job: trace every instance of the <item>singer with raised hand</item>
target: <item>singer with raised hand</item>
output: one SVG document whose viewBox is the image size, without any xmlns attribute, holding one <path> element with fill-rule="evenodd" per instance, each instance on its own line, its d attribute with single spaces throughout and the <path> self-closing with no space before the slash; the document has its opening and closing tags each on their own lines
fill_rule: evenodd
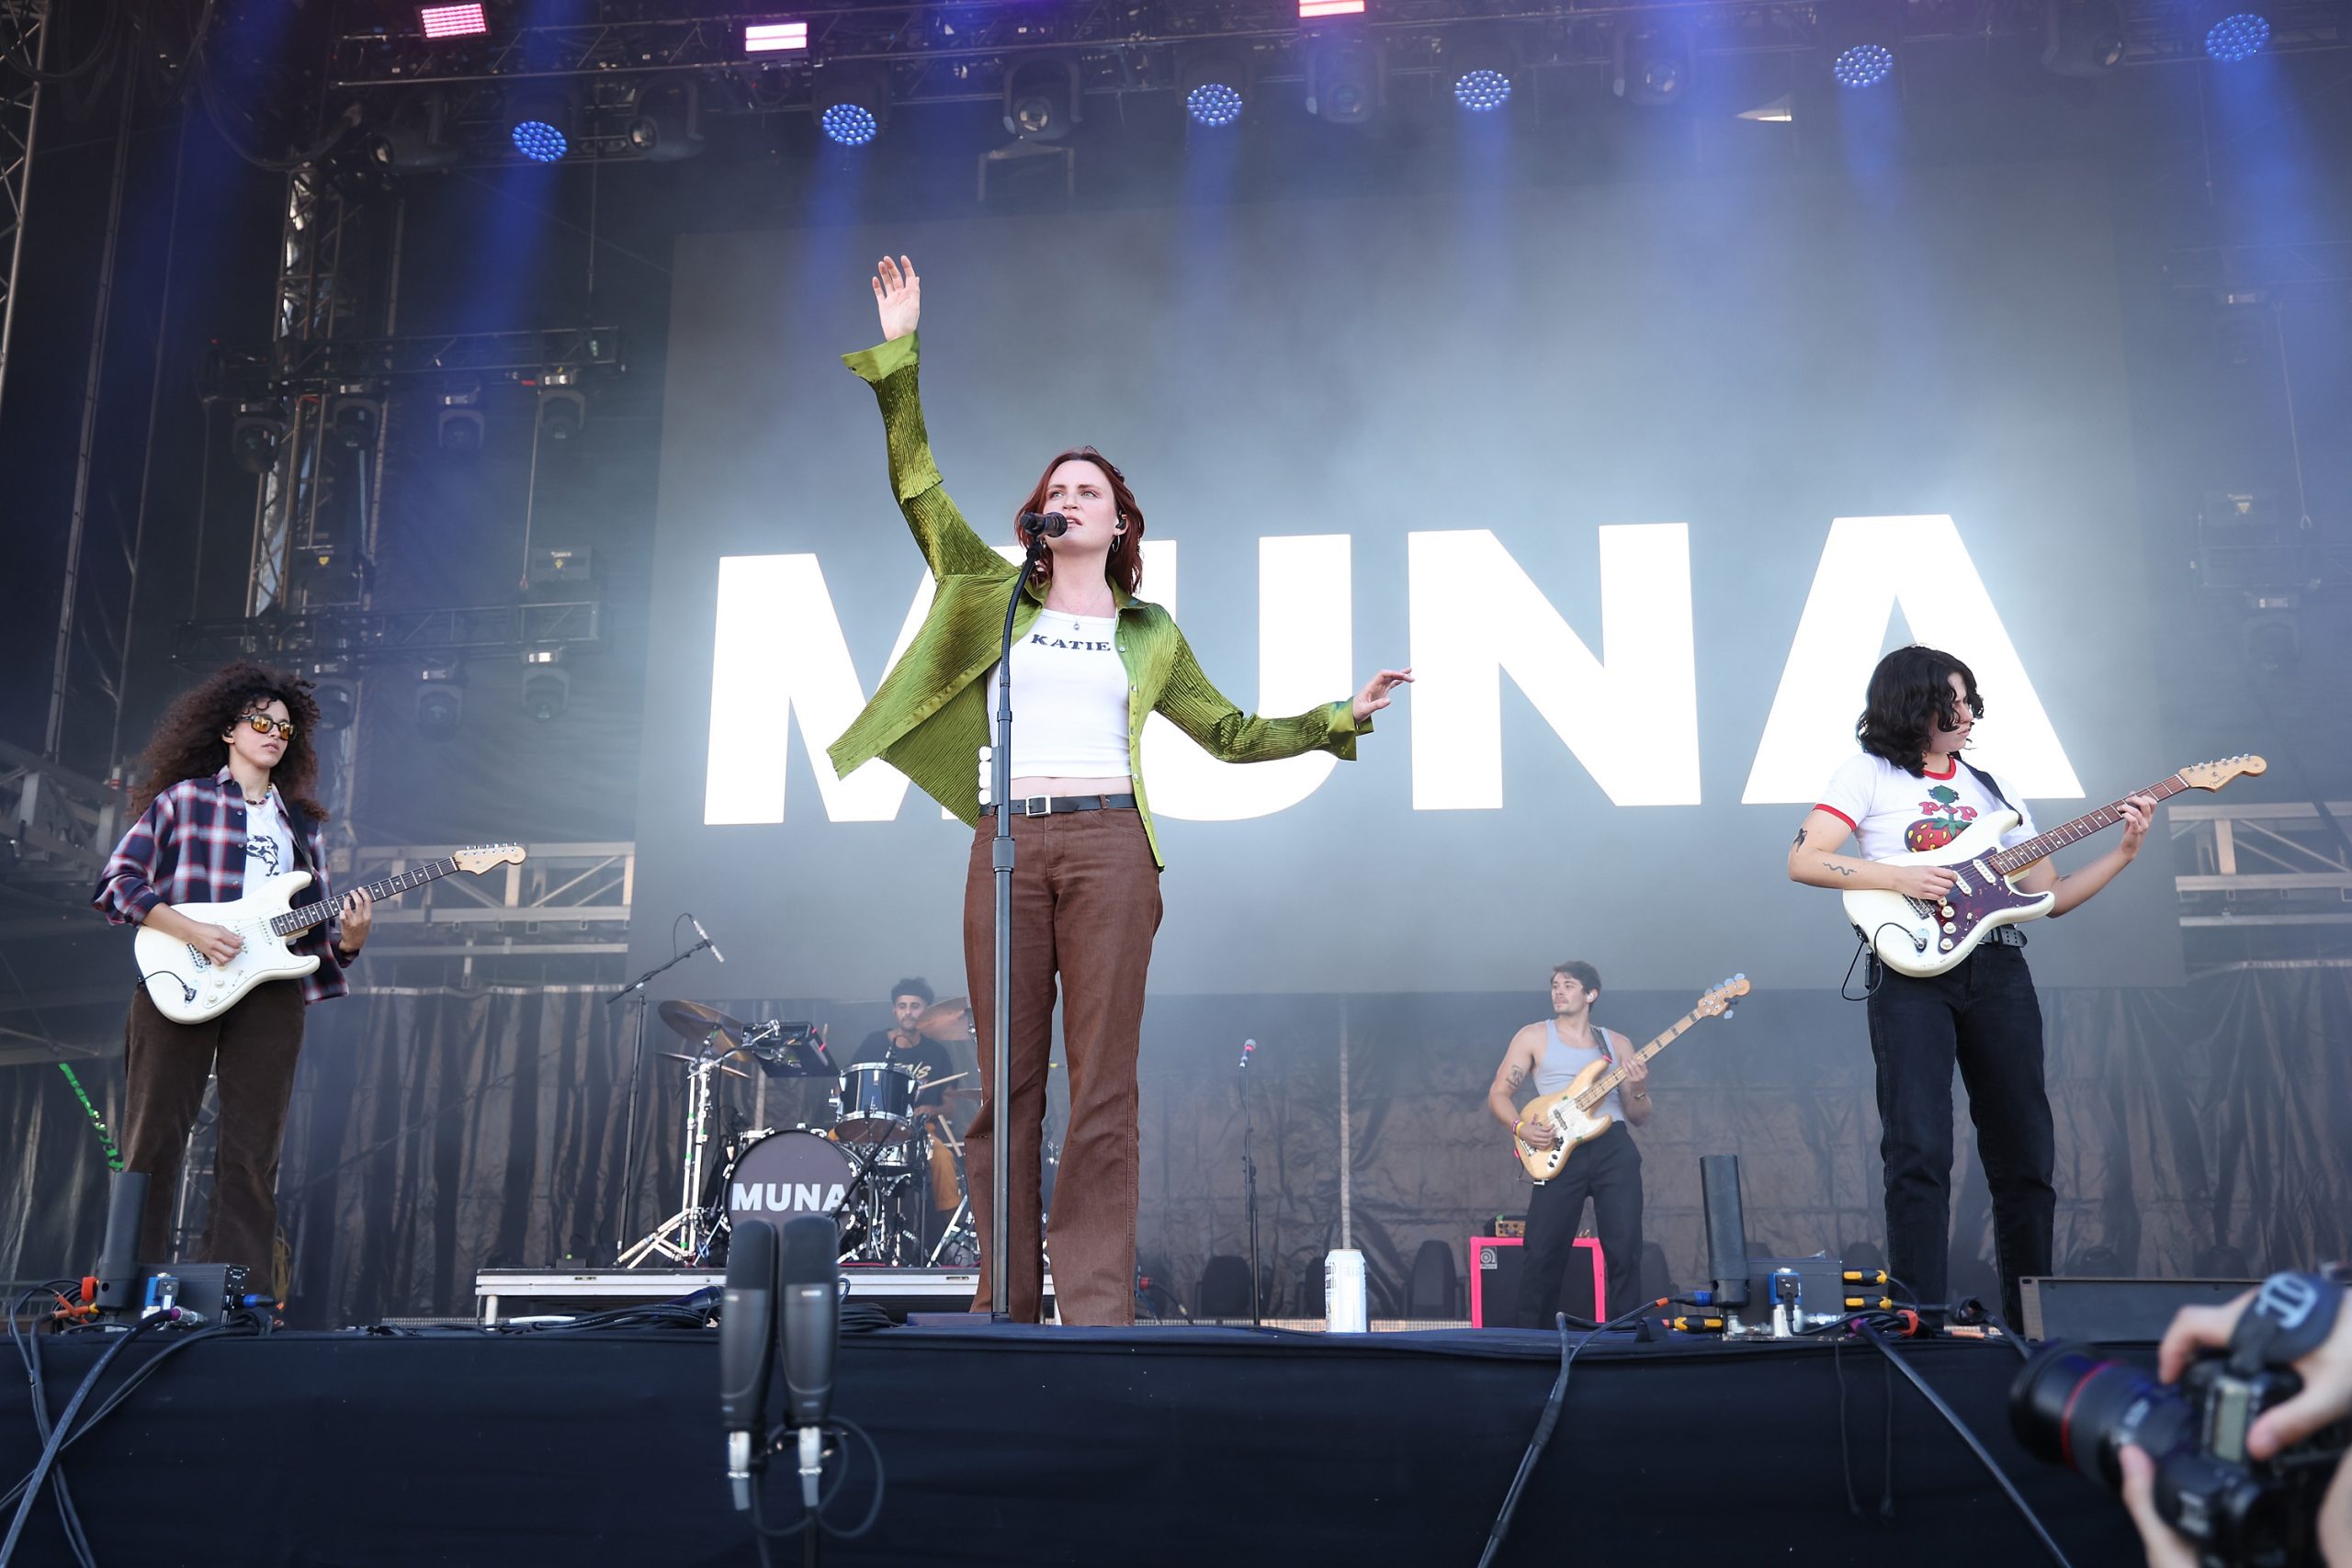
<svg viewBox="0 0 2352 1568">
<path fill-rule="evenodd" d="M 1057 983 L 1061 995 L 1071 1113 L 1057 1180 L 1051 1235 L 1057 1302 L 1065 1324 L 1131 1324 L 1137 1188 L 1137 1056 L 1148 964 L 1161 913 L 1159 853 L 1140 761 L 1145 719 L 1157 711 L 1220 761 L 1266 761 L 1321 749 L 1347 761 L 1409 670 L 1380 670 L 1358 693 L 1287 719 L 1247 716 L 1209 682 L 1170 614 L 1139 597 L 1145 516 L 1122 471 L 1091 446 L 1056 454 L 1019 507 L 1010 542 L 1022 545 L 1021 513 L 1052 514 L 1044 561 L 1027 581 L 971 527 L 947 495 L 931 454 L 917 390 L 921 280 L 906 257 L 882 259 L 871 282 L 885 342 L 844 362 L 874 388 L 883 413 L 893 492 L 937 584 L 933 602 L 915 638 L 828 754 L 842 775 L 879 756 L 976 829 L 967 869 L 963 937 L 982 1061 L 993 1054 L 993 915 L 988 702 L 1008 596 L 1016 594 L 1012 682 L 1018 716 L 1011 761 L 1014 841 L 1009 1107 L 999 1107 L 986 1072 L 983 1104 L 967 1136 L 967 1170 L 983 1247 L 977 1306 L 991 1302 L 993 1268 L 1006 1267 L 1010 1314 L 1032 1322 L 1041 1314 L 1040 1150 Z M 1001 1254 L 992 1227 L 991 1152 L 1001 1123 L 1009 1144 L 1009 1228 Z"/>
</svg>

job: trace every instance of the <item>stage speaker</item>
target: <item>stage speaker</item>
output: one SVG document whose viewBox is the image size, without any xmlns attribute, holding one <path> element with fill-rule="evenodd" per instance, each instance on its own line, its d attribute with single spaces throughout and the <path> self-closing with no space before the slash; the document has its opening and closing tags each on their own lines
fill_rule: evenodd
<svg viewBox="0 0 2352 1568">
<path fill-rule="evenodd" d="M 1251 1309 L 1250 1276 L 1247 1259 L 1230 1255 L 1214 1255 L 1206 1262 L 1196 1291 L 1195 1316 L 1201 1318 L 1250 1318 Z"/>
<path fill-rule="evenodd" d="M 1709 1270 L 1715 1305 L 1736 1311 L 1748 1303 L 1750 1273 L 1745 1231 L 1737 1156 L 1703 1156 L 1701 1160 L 1703 1224 L 1707 1240 Z"/>
<path fill-rule="evenodd" d="M 1469 1240 L 1472 1323 L 1475 1327 L 1509 1327 L 1515 1326 L 1523 1263 L 1523 1242 L 1520 1239 L 1476 1235 Z M 1605 1299 L 1603 1256 L 1596 1237 L 1579 1237 L 1566 1273 L 1557 1309 L 1589 1321 L 1602 1320 Z"/>
<path fill-rule="evenodd" d="M 1453 1319 L 1461 1310 L 1453 1258 L 1449 1245 L 1433 1237 L 1419 1247 L 1408 1282 L 1404 1315 L 1408 1318 Z"/>
<path fill-rule="evenodd" d="M 2221 1304 L 2260 1284 L 2256 1279 L 2164 1280 L 2147 1279 L 2026 1277 L 2020 1280 L 2024 1336 L 2032 1340 L 2067 1339 L 2120 1344 L 2154 1344 L 2159 1342 L 2180 1307 L 2194 1304 Z"/>
</svg>

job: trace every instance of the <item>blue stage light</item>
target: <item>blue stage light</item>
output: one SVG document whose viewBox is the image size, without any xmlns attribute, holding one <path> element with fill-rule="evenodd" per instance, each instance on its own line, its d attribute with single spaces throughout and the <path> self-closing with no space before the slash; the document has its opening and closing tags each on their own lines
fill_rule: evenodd
<svg viewBox="0 0 2352 1568">
<path fill-rule="evenodd" d="M 1491 111 L 1503 106 L 1510 96 L 1511 82 L 1507 74 L 1494 69 L 1477 68 L 1464 73 L 1455 80 L 1453 91 L 1457 102 L 1466 110 L 1482 113 Z"/>
<path fill-rule="evenodd" d="M 854 147 L 865 145 L 874 140 L 879 130 L 877 118 L 861 104 L 837 103 L 826 108 L 820 118 L 820 128 L 828 139 L 840 145 Z"/>
<path fill-rule="evenodd" d="M 2206 34 L 2204 47 L 2210 58 L 2222 62 L 2235 62 L 2249 59 L 2260 51 L 2268 40 L 2271 31 L 2269 21 L 2258 13 L 2246 12 L 2229 15 L 2214 24 Z"/>
<path fill-rule="evenodd" d="M 1884 81 L 1892 73 L 1895 62 L 1892 51 L 1882 43 L 1862 43 L 1849 48 L 1838 54 L 1833 63 L 1833 74 L 1842 85 L 1858 88 L 1873 86 Z"/>
<path fill-rule="evenodd" d="M 559 162 L 568 152 L 568 140 L 558 128 L 543 120 L 528 119 L 517 123 L 512 130 L 512 140 L 518 152 L 530 160 L 544 163 Z"/>
<path fill-rule="evenodd" d="M 1187 113 L 1194 123 L 1210 128 L 1219 128 L 1234 124 L 1243 113 L 1244 100 L 1242 94 L 1230 85 L 1221 82 L 1208 82 L 1193 87 L 1185 96 Z"/>
</svg>

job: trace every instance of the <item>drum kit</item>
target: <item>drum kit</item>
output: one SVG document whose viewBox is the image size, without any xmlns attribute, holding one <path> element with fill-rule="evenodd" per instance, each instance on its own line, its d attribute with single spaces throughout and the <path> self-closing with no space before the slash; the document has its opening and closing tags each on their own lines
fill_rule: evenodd
<svg viewBox="0 0 2352 1568">
<path fill-rule="evenodd" d="M 840 1228 L 841 1262 L 904 1267 L 970 1267 L 978 1258 L 978 1241 L 960 1142 L 947 1115 L 969 1118 L 981 1098 L 975 1087 L 948 1088 L 969 1075 L 922 1079 L 911 1067 L 888 1059 L 836 1066 L 827 1051 L 823 1026 L 771 1021 L 749 1025 L 705 1004 L 675 1000 L 660 1003 L 657 1016 L 693 1049 L 662 1054 L 681 1063 L 686 1077 L 684 1156 L 679 1210 L 617 1259 L 624 1269 L 655 1262 L 692 1267 L 720 1264 L 732 1224 L 750 1215 L 778 1224 L 799 1213 L 829 1214 Z M 786 1126 L 763 1125 L 768 1079 L 827 1083 L 826 1119 Z M 933 1042 L 968 1037 L 973 1024 L 966 998 L 952 997 L 927 1009 L 914 1022 L 915 1032 Z M 732 1080 L 757 1082 L 751 1128 L 719 1129 L 720 1089 Z M 918 1094 L 941 1088 L 941 1103 L 917 1109 Z M 942 1210 L 948 1218 L 932 1235 L 931 1215 Z"/>
</svg>

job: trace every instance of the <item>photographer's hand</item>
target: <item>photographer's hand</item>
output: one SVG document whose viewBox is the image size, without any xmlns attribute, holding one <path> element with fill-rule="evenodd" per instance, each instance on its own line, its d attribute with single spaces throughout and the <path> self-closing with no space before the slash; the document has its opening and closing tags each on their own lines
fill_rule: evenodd
<svg viewBox="0 0 2352 1568">
<path fill-rule="evenodd" d="M 2326 1341 L 2292 1363 L 2303 1384 L 2301 1393 L 2260 1416 L 2248 1428 L 2245 1446 L 2254 1458 L 2267 1459 L 2352 1412 L 2352 1309 L 2341 1311 Z M 2176 1382 L 2198 1351 L 2225 1348 L 2256 1292 L 2251 1291 L 2231 1302 L 2215 1307 L 2188 1307 L 2179 1311 L 2159 1348 L 2159 1374 L 2165 1382 Z M 2193 1567 L 2197 1558 L 2186 1540 L 2164 1523 L 2153 1502 L 2154 1462 L 2137 1448 L 2126 1448 L 2120 1457 L 2124 1471 L 2124 1497 L 2145 1544 L 2151 1568 Z M 2341 1463 L 2320 1507 L 2319 1540 L 2323 1560 L 2331 1568 L 2352 1568 L 2352 1463 Z"/>
</svg>

